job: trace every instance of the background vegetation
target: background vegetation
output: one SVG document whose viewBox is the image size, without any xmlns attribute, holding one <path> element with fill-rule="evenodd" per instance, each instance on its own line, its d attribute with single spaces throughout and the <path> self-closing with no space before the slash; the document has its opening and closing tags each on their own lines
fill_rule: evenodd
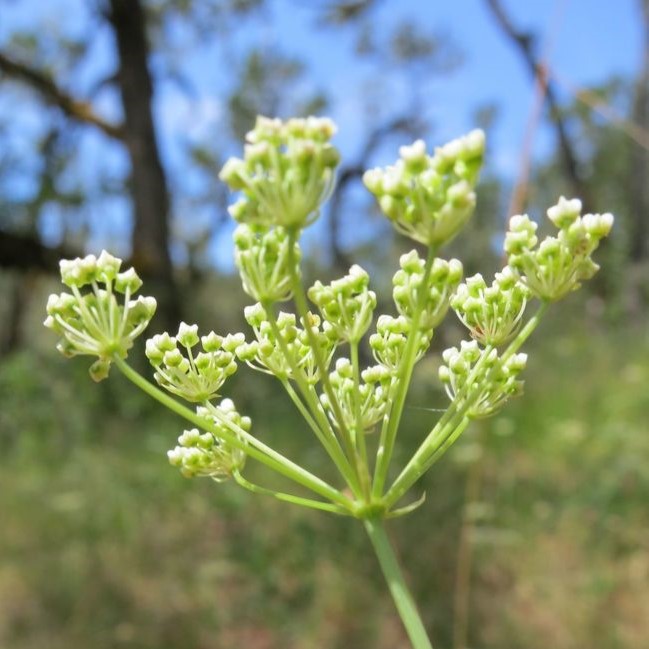
<svg viewBox="0 0 649 649">
<path fill-rule="evenodd" d="M 302 58 L 266 38 L 263 28 L 286 2 L 254 0 L 60 0 L 60 19 L 43 30 L 37 20 L 21 21 L 0 3 L 0 505 L 0 646 L 9 648 L 336 649 L 408 646 L 360 526 L 204 481 L 183 479 L 164 462 L 182 424 L 143 398 L 117 376 L 99 385 L 90 384 L 84 363 L 60 359 L 40 324 L 46 295 L 55 289 L 58 256 L 110 245 L 142 270 L 163 308 L 154 329 L 186 317 L 221 331 L 242 330 L 241 308 L 247 303 L 229 263 L 227 197 L 215 174 L 258 114 L 346 113 L 333 83 L 310 69 L 307 33 Z M 547 153 L 534 157 L 521 142 L 521 160 L 512 176 L 492 161 L 485 173 L 474 223 L 453 246 L 470 273 L 496 269 L 504 215 L 526 209 L 537 215 L 561 193 L 582 196 L 587 210 L 615 212 L 616 234 L 597 257 L 604 269 L 591 286 L 552 313 L 531 346 L 525 396 L 497 417 L 475 425 L 421 485 L 428 502 L 415 513 L 390 525 L 436 647 L 512 649 L 642 649 L 649 634 L 649 321 L 649 4 L 635 1 L 642 51 L 634 74 L 570 92 L 544 54 L 553 30 L 538 35 L 520 27 L 512 3 L 487 0 L 479 3 L 530 77 L 528 141 L 541 137 Z M 308 274 L 330 278 L 356 260 L 375 271 L 377 287 L 386 286 L 403 246 L 359 189 L 361 169 L 394 156 L 395 147 L 416 135 L 438 142 L 430 108 L 468 52 L 414 12 L 392 20 L 391 2 L 325 0 L 312 4 L 312 32 L 352 40 L 364 82 L 347 102 L 362 114 L 339 143 L 346 157 L 335 196 L 307 244 Z M 318 467 L 310 437 L 273 381 L 242 368 L 228 394 L 254 420 L 256 433 Z M 403 431 L 403 452 L 415 445 L 446 401 L 435 379 L 438 352 L 462 334 L 452 321 L 437 336 L 433 353 L 418 369 Z M 173 88 L 190 96 L 206 80 L 219 110 L 198 133 L 182 107 L 164 108 Z M 475 106 L 475 120 L 491 131 L 498 126 L 498 84 L 494 84 L 494 104 Z"/>
</svg>

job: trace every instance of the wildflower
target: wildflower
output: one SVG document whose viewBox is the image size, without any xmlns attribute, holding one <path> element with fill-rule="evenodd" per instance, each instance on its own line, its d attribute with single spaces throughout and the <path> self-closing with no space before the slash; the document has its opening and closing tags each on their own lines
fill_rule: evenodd
<svg viewBox="0 0 649 649">
<path fill-rule="evenodd" d="M 470 404 L 466 414 L 471 418 L 481 418 L 489 416 L 500 410 L 509 398 L 522 394 L 523 382 L 517 378 L 526 365 L 527 355 L 523 353 L 513 354 L 504 360 L 499 357 L 496 350 L 492 349 L 488 352 L 480 348 L 476 340 L 470 342 L 462 341 L 459 349 L 453 346 L 443 352 L 443 363 L 439 369 L 439 377 L 443 384 L 450 399 L 458 401 L 456 408 L 461 411 L 466 404 Z"/>
<path fill-rule="evenodd" d="M 179 468 L 184 477 L 193 477 L 202 476 L 209 477 L 218 482 L 222 482 L 230 478 L 234 471 L 240 471 L 245 464 L 246 456 L 244 451 L 232 447 L 223 440 L 218 434 L 219 429 L 225 429 L 225 425 L 216 417 L 201 409 L 199 413 L 210 418 L 213 429 L 217 432 L 206 432 L 202 433 L 196 428 L 184 431 L 178 439 L 178 445 L 167 453 L 170 464 Z M 238 427 L 247 432 L 251 429 L 251 420 L 247 417 L 242 417 L 236 410 L 232 401 L 225 398 L 217 408 L 218 413 Z"/>
<path fill-rule="evenodd" d="M 65 356 L 86 355 L 98 357 L 89 370 L 94 381 L 101 381 L 107 377 L 114 359 L 125 359 L 135 339 L 144 331 L 156 311 L 156 301 L 151 297 L 131 298 L 143 284 L 134 269 L 119 273 L 122 261 L 103 250 L 98 258 L 92 255 L 72 260 L 61 260 L 60 267 L 62 281 L 70 288 L 72 293 L 50 294 L 47 304 L 47 317 L 43 324 L 61 336 L 57 349 Z"/>
<path fill-rule="evenodd" d="M 460 319 L 470 331 L 472 337 L 483 345 L 499 346 L 510 340 L 519 330 L 526 304 L 529 291 L 510 267 L 505 267 L 502 272 L 496 273 L 494 281 L 488 287 L 481 274 L 477 274 L 467 279 L 465 283 L 460 284 L 451 300 L 451 305 Z"/>
<path fill-rule="evenodd" d="M 309 384 L 315 384 L 321 379 L 316 357 L 303 321 L 299 327 L 295 314 L 280 311 L 273 326 L 266 311 L 260 303 L 246 308 L 244 312 L 245 317 L 255 333 L 256 340 L 241 346 L 237 351 L 238 357 L 254 369 L 277 376 L 280 380 L 295 379 L 295 370 L 300 371 Z M 340 341 L 330 323 L 324 322 L 315 314 L 310 313 L 308 325 L 321 353 L 328 367 L 336 346 Z"/>
<path fill-rule="evenodd" d="M 364 185 L 375 195 L 382 211 L 393 223 L 397 231 L 428 246 L 439 246 L 451 240 L 462 228 L 473 212 L 476 200 L 474 189 L 483 160 L 485 137 L 481 130 L 475 130 L 436 149 L 433 156 L 427 155 L 424 142 L 419 140 L 409 146 L 401 147 L 399 160 L 393 166 L 368 170 L 363 177 Z"/>
<path fill-rule="evenodd" d="M 243 159 L 232 158 L 227 161 L 219 176 L 232 190 L 241 192 L 242 197 L 229 208 L 230 213 L 236 221 L 253 226 L 269 227 L 303 228 L 314 222 L 318 217 L 320 208 L 333 190 L 335 170 L 339 162 L 339 152 L 329 143 L 336 130 L 332 120 L 321 118 L 291 119 L 286 122 L 259 116 L 255 128 L 246 135 L 247 143 Z"/>
<path fill-rule="evenodd" d="M 376 366 L 365 369 L 361 374 L 361 381 L 356 386 L 352 364 L 348 358 L 339 358 L 336 362 L 335 369 L 329 375 L 330 382 L 341 408 L 343 422 L 338 421 L 335 412 L 327 395 L 321 395 L 321 402 L 332 422 L 336 428 L 345 427 L 349 430 L 357 430 L 357 424 L 360 423 L 360 433 L 369 433 L 376 423 L 381 420 L 386 409 L 388 394 L 388 387 L 391 381 L 391 374 L 383 366 Z M 360 422 L 356 420 L 360 414 Z"/>
<path fill-rule="evenodd" d="M 212 332 L 205 336 L 199 338 L 197 325 L 188 325 L 182 321 L 176 337 L 171 337 L 168 333 L 158 334 L 147 340 L 145 352 L 155 370 L 154 377 L 158 384 L 170 392 L 191 402 L 205 402 L 216 398 L 224 381 L 236 371 L 237 365 L 235 360 L 237 348 L 244 344 L 245 338 L 242 333 L 232 334 L 222 337 Z M 200 341 L 202 351 L 194 354 L 194 349 Z"/>
<path fill-rule="evenodd" d="M 557 237 L 548 236 L 537 247 L 538 239 L 536 235 L 537 224 L 531 221 L 527 215 L 519 215 L 511 217 L 505 241 L 505 249 L 509 257 L 509 265 L 518 272 L 522 280 L 534 296 L 547 301 L 556 301 L 580 287 L 582 281 L 592 278 L 600 268 L 592 259 L 592 254 L 597 248 L 601 239 L 610 233 L 614 218 L 611 213 L 581 215 L 581 202 L 577 199 L 567 200 L 562 196 L 558 203 L 547 210 L 548 217 L 559 230 Z"/>
<path fill-rule="evenodd" d="M 370 336 L 369 343 L 376 361 L 394 375 L 398 371 L 407 343 L 407 339 L 412 327 L 410 322 L 405 316 L 394 317 L 387 315 L 381 315 L 378 319 L 375 333 Z M 420 329 L 417 334 L 419 339 L 417 343 L 415 361 L 421 360 L 429 346 L 433 331 L 432 329 Z"/>
<path fill-rule="evenodd" d="M 237 227 L 233 237 L 235 248 L 235 262 L 240 274 L 244 291 L 259 302 L 272 303 L 289 300 L 292 294 L 291 284 L 288 266 L 289 238 L 287 232 L 282 228 L 265 229 L 242 224 Z M 296 242 L 294 254 L 299 263 L 300 255 L 299 246 Z"/>
<path fill-rule="evenodd" d="M 434 260 L 431 270 L 426 278 L 425 263 L 415 249 L 400 257 L 400 268 L 393 277 L 393 296 L 398 312 L 407 319 L 412 320 L 415 313 L 422 309 L 419 324 L 422 329 L 434 329 L 444 317 L 448 309 L 450 298 L 461 280 L 463 270 L 461 262 L 456 259 L 446 261 L 438 258 Z"/>
<path fill-rule="evenodd" d="M 333 327 L 340 338 L 352 342 L 359 342 L 371 324 L 374 309 L 376 305 L 376 294 L 368 289 L 369 283 L 369 274 L 358 265 L 354 265 L 350 269 L 348 274 L 342 278 L 335 280 L 328 285 L 323 285 L 319 280 L 309 289 L 308 295 L 311 300 L 319 309 L 325 321 Z"/>
</svg>

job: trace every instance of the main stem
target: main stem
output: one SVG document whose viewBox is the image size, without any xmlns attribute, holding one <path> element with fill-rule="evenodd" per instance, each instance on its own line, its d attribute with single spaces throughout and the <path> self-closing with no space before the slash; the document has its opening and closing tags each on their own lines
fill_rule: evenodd
<svg viewBox="0 0 649 649">
<path fill-rule="evenodd" d="M 414 649 L 433 649 L 411 593 L 408 589 L 397 559 L 387 536 L 382 518 L 369 518 L 364 520 L 364 526 L 369 536 L 390 591 L 409 638 Z"/>
</svg>

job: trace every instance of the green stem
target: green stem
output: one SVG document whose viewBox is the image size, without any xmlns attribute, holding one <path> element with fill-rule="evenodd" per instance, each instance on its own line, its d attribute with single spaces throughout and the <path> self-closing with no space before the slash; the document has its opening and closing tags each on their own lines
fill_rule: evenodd
<svg viewBox="0 0 649 649">
<path fill-rule="evenodd" d="M 351 502 L 339 491 L 305 469 L 293 462 L 240 428 L 225 419 L 221 422 L 231 430 L 216 429 L 211 425 L 209 420 L 198 415 L 157 388 L 132 368 L 123 359 L 115 359 L 115 363 L 119 370 L 134 384 L 169 409 L 198 427 L 208 430 L 231 445 L 284 476 L 320 495 L 342 506 L 347 509 L 351 509 Z"/>
<path fill-rule="evenodd" d="M 422 282 L 418 291 L 416 311 L 413 315 L 403 356 L 399 365 L 396 382 L 396 392 L 390 396 L 388 404 L 389 411 L 384 419 L 384 424 L 382 428 L 377 457 L 372 494 L 377 498 L 381 496 L 387 477 L 399 425 L 416 360 L 420 321 L 431 271 L 435 257 L 436 249 L 431 246 L 428 251 Z"/>
<path fill-rule="evenodd" d="M 298 271 L 298 262 L 295 255 L 295 245 L 297 241 L 297 232 L 295 228 L 288 228 L 289 237 L 288 250 L 288 264 L 291 284 L 298 313 L 302 319 L 318 369 L 324 390 L 330 402 L 334 416 L 338 424 L 344 447 L 350 460 L 355 467 L 358 480 L 362 483 L 361 477 L 366 467 L 363 466 L 350 432 L 346 426 L 341 407 L 336 394 L 331 385 L 326 365 L 317 342 L 309 324 L 309 310 L 305 292 Z"/>
<path fill-rule="evenodd" d="M 333 442 L 318 424 L 313 417 L 314 409 L 317 409 L 317 400 L 314 406 L 305 394 L 305 389 L 307 390 L 306 394 L 311 395 L 312 393 L 306 388 L 301 388 L 301 391 L 310 406 L 310 411 L 305 405 L 293 388 L 288 379 L 282 379 L 281 381 L 287 393 L 300 413 L 316 436 L 319 441 L 332 460 L 352 491 L 357 497 L 360 493 L 360 487 L 354 471 L 343 452 L 334 434 Z M 318 414 L 325 414 L 321 411 L 317 411 Z"/>
<path fill-rule="evenodd" d="M 350 511 L 334 504 L 314 500 L 265 488 L 250 482 L 241 474 L 239 470 L 235 470 L 232 475 L 237 483 L 242 487 L 254 493 L 273 497 L 279 500 L 304 507 L 325 511 L 341 515 L 350 515 Z"/>
<path fill-rule="evenodd" d="M 458 393 L 447 411 L 437 423 L 403 470 L 387 493 L 385 499 L 386 506 L 390 507 L 398 501 L 408 490 L 454 442 L 470 422 L 466 416 L 473 404 L 474 400 L 479 397 L 479 391 L 475 392 L 474 399 L 467 398 L 472 381 L 469 379 L 462 390 Z M 535 313 L 520 331 L 501 356 L 501 363 L 507 360 L 516 353 L 537 327 L 550 303 L 543 301 Z M 483 355 L 476 365 L 472 374 L 476 376 L 478 367 L 487 357 L 492 348 L 488 345 L 483 351 Z"/>
<path fill-rule="evenodd" d="M 382 520 L 374 518 L 364 519 L 364 526 L 369 536 L 395 604 L 408 635 L 414 649 L 432 649 L 432 645 L 429 639 L 413 598 L 407 587 L 403 574 L 388 538 Z"/>
<path fill-rule="evenodd" d="M 312 429 L 354 494 L 358 496 L 360 492 L 360 485 L 352 467 L 345 455 L 326 415 L 320 406 L 316 391 L 306 380 L 303 372 L 285 341 L 278 327 L 272 303 L 261 303 L 267 314 L 269 324 L 282 353 L 290 367 L 292 375 L 313 417 L 306 417 L 304 406 L 290 385 L 288 379 L 281 381 L 296 406 Z M 313 418 L 319 422 L 317 426 L 311 425 L 316 423 Z"/>
<path fill-rule="evenodd" d="M 362 420 L 360 385 L 359 342 L 351 340 L 350 343 L 350 350 L 354 379 L 354 386 L 353 390 L 356 432 L 354 441 L 360 455 L 360 465 L 362 469 L 361 479 L 363 490 L 366 496 L 369 497 L 371 486 L 367 452 L 367 448 Z"/>
</svg>

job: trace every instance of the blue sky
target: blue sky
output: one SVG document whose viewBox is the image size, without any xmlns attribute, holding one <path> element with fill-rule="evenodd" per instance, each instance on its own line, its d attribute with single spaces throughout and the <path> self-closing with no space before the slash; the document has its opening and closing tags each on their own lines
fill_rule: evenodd
<svg viewBox="0 0 649 649">
<path fill-rule="evenodd" d="M 198 44 L 180 22 L 171 23 L 165 35 L 193 88 L 189 94 L 172 82 L 158 85 L 155 108 L 159 121 L 159 138 L 169 176 L 177 187 L 188 188 L 201 182 L 186 165 L 181 146 L 188 139 L 200 142 L 214 136 L 224 115 L 223 98 L 232 81 L 226 69 L 251 43 L 297 56 L 308 64 L 303 89 L 323 87 L 331 99 L 330 113 L 339 124 L 338 144 L 346 156 L 354 156 L 364 133 L 365 82 L 377 69 L 355 55 L 353 29 L 323 29 L 316 26 L 318 0 L 270 0 L 262 20 L 246 21 L 239 30 L 234 28 L 225 48 L 222 35 Z M 456 71 L 420 84 L 426 115 L 434 123 L 433 145 L 472 129 L 475 107 L 496 102 L 501 112 L 489 145 L 492 169 L 513 178 L 532 101 L 532 84 L 516 50 L 505 40 L 481 0 L 458 0 L 449 3 L 430 0 L 384 0 L 377 11 L 376 28 L 379 38 L 402 19 L 409 19 L 426 29 L 448 36 L 463 54 L 464 62 Z M 599 84 L 614 75 L 634 75 L 641 61 L 639 0 L 503 0 L 515 23 L 543 35 L 554 25 L 549 57 L 551 68 L 578 87 Z M 115 62 L 110 30 L 88 23 L 90 0 L 0 0 L 0 47 L 5 47 L 12 34 L 25 29 L 35 30 L 45 47 L 58 34 L 71 35 L 93 29 L 93 46 L 87 63 L 62 83 L 75 92 L 85 93 L 99 75 L 109 73 Z M 107 146 L 103 136 L 91 132 L 83 139 L 77 166 L 71 170 L 70 184 L 81 179 L 90 192 L 102 168 L 118 175 L 125 173 L 127 159 L 117 146 Z M 29 95 L 0 91 L 0 116 L 11 117 L 13 146 L 20 153 L 29 137 L 43 126 L 43 116 L 33 107 Z M 92 246 L 108 243 L 119 248 L 129 224 L 129 205 L 122 199 L 111 199 L 101 207 L 102 218 L 96 218 Z M 411 80 L 395 77 L 386 81 L 395 106 L 412 91 Z M 115 93 L 103 92 L 97 96 L 98 109 L 108 116 L 119 117 L 119 105 Z M 41 229 L 54 241 L 60 228 L 60 217 L 55 206 L 41 218 Z M 533 152 L 538 158 L 548 153 L 552 145 L 552 132 L 546 126 L 539 131 Z M 12 184 L 15 192 L 30 192 L 29 175 L 16 174 Z M 154 72 L 169 64 L 169 57 L 161 56 L 151 61 Z M 395 152 L 383 151 L 377 162 L 388 162 Z M 225 67 L 215 64 L 230 55 Z M 201 223 L 201 217 L 196 214 L 191 222 Z"/>
</svg>

